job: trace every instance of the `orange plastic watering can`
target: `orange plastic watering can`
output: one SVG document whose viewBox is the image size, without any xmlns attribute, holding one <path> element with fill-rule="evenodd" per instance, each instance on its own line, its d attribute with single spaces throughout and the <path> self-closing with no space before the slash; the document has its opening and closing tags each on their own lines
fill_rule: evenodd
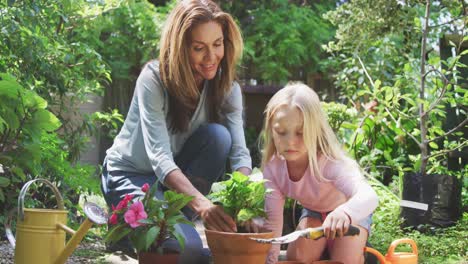
<svg viewBox="0 0 468 264">
<path fill-rule="evenodd" d="M 375 255 L 381 264 L 418 264 L 418 251 L 417 246 L 414 240 L 407 238 L 402 238 L 404 239 L 399 239 L 392 242 L 385 256 L 385 257 L 379 252 L 373 248 L 365 247 L 364 251 Z M 399 245 L 405 243 L 410 244 L 413 252 L 395 252 L 395 248 Z"/>
<path fill-rule="evenodd" d="M 44 179 L 35 179 L 26 183 L 21 190 L 18 200 L 18 217 L 16 227 L 16 240 L 10 228 L 10 219 L 5 225 L 7 236 L 10 242 L 15 249 L 15 264 L 63 264 L 72 253 L 89 229 L 94 224 L 103 224 L 107 222 L 108 217 L 102 208 L 93 203 L 85 203 L 83 208 L 87 218 L 76 231 L 66 226 L 67 220 L 67 212 L 64 208 L 63 198 L 55 185 Z M 24 198 L 30 185 L 36 182 L 40 182 L 51 188 L 55 195 L 59 209 L 42 209 L 24 208 Z M 66 233 L 73 235 L 66 244 Z"/>
</svg>

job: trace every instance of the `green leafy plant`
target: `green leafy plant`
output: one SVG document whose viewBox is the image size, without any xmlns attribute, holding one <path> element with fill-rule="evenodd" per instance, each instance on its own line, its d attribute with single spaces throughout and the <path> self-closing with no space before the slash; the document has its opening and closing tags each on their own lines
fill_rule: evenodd
<svg viewBox="0 0 468 264">
<path fill-rule="evenodd" d="M 4 210 L 11 205 L 8 201 L 13 197 L 16 197 L 15 193 L 19 184 L 26 181 L 28 173 L 36 173 L 40 170 L 40 166 L 34 166 L 41 161 L 41 145 L 44 133 L 52 132 L 56 130 L 61 124 L 57 117 L 47 110 L 47 102 L 41 97 L 34 92 L 26 89 L 19 84 L 12 76 L 4 73 L 0 73 L 0 117 L 0 163 L 3 167 L 4 173 L 0 175 L 0 201 Z"/>
<path fill-rule="evenodd" d="M 405 65 L 402 73 L 396 76 L 394 86 L 381 85 L 381 80 L 373 81 L 363 65 L 363 69 L 372 84 L 373 91 L 368 93 L 381 104 L 380 108 L 391 124 L 387 127 L 399 138 L 408 138 L 409 143 L 404 144 L 409 147 L 407 151 L 412 168 L 405 169 L 419 172 L 423 176 L 430 174 L 449 174 L 444 161 L 448 154 L 455 154 L 460 150 L 468 146 L 466 135 L 462 130 L 468 123 L 466 108 L 468 103 L 467 90 L 460 85 L 462 78 L 460 70 L 466 68 L 466 64 L 462 63 L 462 58 L 467 56 L 468 51 L 462 51 L 461 47 L 468 37 L 462 35 L 455 37 L 457 44 L 450 42 L 455 54 L 447 59 L 442 59 L 440 54 L 434 54 L 430 48 L 429 37 L 434 27 L 429 27 L 431 7 L 431 1 L 425 1 L 423 20 L 415 20 L 415 26 L 421 33 L 420 57 L 409 58 Z M 446 124 L 447 112 L 452 112 L 455 120 L 452 120 L 450 125 Z M 417 87 L 417 89 L 407 89 L 407 87 Z M 363 90 L 360 94 L 367 94 Z M 405 143 L 403 139 L 398 143 Z"/>
<path fill-rule="evenodd" d="M 319 62 L 323 58 L 320 46 L 330 40 L 334 32 L 333 28 L 321 15 L 335 7 L 331 1 L 322 1 L 318 3 L 310 4 L 305 1 L 297 2 L 284 0 L 265 1 L 223 1 L 222 7 L 239 19 L 245 40 L 244 64 L 245 69 L 243 79 L 258 79 L 260 84 L 277 84 L 285 83 L 289 80 L 306 80 L 307 74 L 317 72 L 320 68 Z"/>
<path fill-rule="evenodd" d="M 210 200 L 216 204 L 222 205 L 224 209 L 234 220 L 240 232 L 244 231 L 241 224 L 256 217 L 266 217 L 266 213 L 264 211 L 264 198 L 266 191 L 264 184 L 265 180 L 251 181 L 249 177 L 237 171 L 229 175 L 231 179 L 213 184 L 212 191 L 208 196 Z"/>
<path fill-rule="evenodd" d="M 113 210 L 109 223 L 113 226 L 107 234 L 105 239 L 107 242 L 114 243 L 128 236 L 133 246 L 140 252 L 156 252 L 160 254 L 164 253 L 163 249 L 161 246 L 164 241 L 171 237 L 176 238 L 182 249 L 185 247 L 185 239 L 175 229 L 175 225 L 181 223 L 193 225 L 190 221 L 187 220 L 180 210 L 191 201 L 193 197 L 167 190 L 164 194 L 164 200 L 159 200 L 154 197 L 157 189 L 157 182 L 150 189 L 148 184 L 142 185 L 142 190 L 145 194 L 142 199 L 137 198 L 133 199 L 133 195 L 126 195 Z"/>
<path fill-rule="evenodd" d="M 466 112 L 467 98 L 464 73 L 466 66 L 467 51 L 462 48 L 466 43 L 466 12 L 460 1 L 431 1 L 432 5 L 427 8 L 425 2 L 400 2 L 379 0 L 375 3 L 363 0 L 356 0 L 344 4 L 327 14 L 327 18 L 338 27 L 335 41 L 328 43 L 327 48 L 331 55 L 328 61 L 331 70 L 335 72 L 335 84 L 341 88 L 341 97 L 347 99 L 359 112 L 354 135 L 349 140 L 350 151 L 364 168 L 369 168 L 373 176 L 382 175 L 382 168 L 385 168 L 385 174 L 401 180 L 407 171 L 414 171 L 424 174 L 448 174 L 447 157 L 458 157 L 467 145 L 466 134 L 463 129 L 467 124 Z M 365 111 L 363 105 L 370 101 L 378 104 L 370 111 Z M 450 173 L 461 175 L 458 168 Z M 445 42 L 450 42 L 450 48 L 443 47 Z M 384 181 L 387 186 L 391 179 Z"/>
<path fill-rule="evenodd" d="M 92 177 L 95 172 L 95 167 L 78 163 L 72 164 L 68 159 L 70 155 L 67 151 L 65 142 L 55 133 L 61 124 L 57 117 L 48 110 L 48 103 L 33 91 L 27 90 L 14 78 L 8 74 L 0 73 L 0 123 L 0 162 L 2 169 L 0 173 L 0 211 L 5 213 L 16 205 L 19 190 L 26 181 L 39 177 L 47 178 L 59 187 L 64 198 L 66 207 L 70 210 L 69 218 L 73 222 L 82 222 L 77 217 L 76 213 L 79 209 L 77 205 L 80 195 L 84 193 L 100 193 L 98 178 Z M 31 207 L 38 207 L 53 208 L 56 204 L 55 198 L 51 192 L 37 190 L 32 186 L 31 191 L 31 199 L 27 199 L 26 206 Z M 0 223 L 4 222 L 1 217 Z"/>
</svg>

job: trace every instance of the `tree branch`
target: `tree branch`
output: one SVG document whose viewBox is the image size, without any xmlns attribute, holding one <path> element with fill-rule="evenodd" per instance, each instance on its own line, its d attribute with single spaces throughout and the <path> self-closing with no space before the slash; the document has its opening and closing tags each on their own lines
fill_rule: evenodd
<svg viewBox="0 0 468 264">
<path fill-rule="evenodd" d="M 449 82 L 449 80 L 438 70 L 434 68 L 430 71 L 438 73 L 443 79 L 444 83 L 443 89 L 435 101 L 429 106 L 428 110 L 427 110 L 423 112 L 423 116 L 425 116 L 429 114 L 440 102 L 445 94 L 446 93 Z"/>
<path fill-rule="evenodd" d="M 366 76 L 369 80 L 373 88 L 375 88 L 375 86 L 374 82 L 366 69 L 366 68 L 359 55 L 356 55 L 356 56 L 358 59 L 360 63 L 362 68 L 364 71 Z"/>
<path fill-rule="evenodd" d="M 426 175 L 426 171 L 428 159 L 428 145 L 426 141 L 427 135 L 427 116 L 425 115 L 424 104 L 422 101 L 425 99 L 425 84 L 426 80 L 423 78 L 426 74 L 425 63 L 426 65 L 426 59 L 427 41 L 429 29 L 429 25 L 430 11 L 431 0 L 426 0 L 425 10 L 423 31 L 423 35 L 421 39 L 421 49 L 420 76 L 421 78 L 420 82 L 419 97 L 421 101 L 419 104 L 420 130 L 420 135 L 421 139 L 419 145 L 421 153 L 421 164 L 420 171 L 423 177 Z"/>
<path fill-rule="evenodd" d="M 428 157 L 433 158 L 443 155 L 444 155 L 448 153 L 452 152 L 465 146 L 468 145 L 468 141 L 465 141 L 456 147 L 449 150 L 442 150 L 433 154 Z"/>
<path fill-rule="evenodd" d="M 406 130 L 404 127 L 401 127 L 402 130 L 415 141 L 416 144 L 420 145 L 422 143 L 418 141 L 412 134 L 407 131 Z M 386 112 L 387 112 L 393 121 L 397 124 L 398 124 L 398 122 L 393 116 L 387 107 L 385 107 Z"/>
<path fill-rule="evenodd" d="M 430 142 L 436 141 L 442 138 L 446 137 L 451 134 L 455 132 L 459 129 L 464 127 L 468 122 L 468 119 L 466 119 L 458 125 L 447 132 L 443 135 L 437 137 L 430 140 L 427 140 L 428 144 Z"/>
</svg>

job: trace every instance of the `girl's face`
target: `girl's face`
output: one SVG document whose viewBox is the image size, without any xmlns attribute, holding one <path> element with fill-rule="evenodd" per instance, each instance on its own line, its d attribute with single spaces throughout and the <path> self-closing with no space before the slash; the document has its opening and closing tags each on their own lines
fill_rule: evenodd
<svg viewBox="0 0 468 264">
<path fill-rule="evenodd" d="M 278 154 L 284 157 L 288 161 L 304 161 L 308 162 L 308 157 L 307 150 L 304 144 L 303 137 L 303 113 L 295 106 L 282 105 L 276 112 L 272 118 L 272 137 Z"/>
<path fill-rule="evenodd" d="M 190 65 L 192 70 L 198 87 L 201 87 L 204 80 L 211 80 L 216 76 L 219 64 L 224 56 L 224 38 L 221 26 L 217 22 L 211 21 L 206 23 L 200 24 L 194 27 L 191 32 L 191 39 L 189 45 L 189 57 Z"/>
</svg>

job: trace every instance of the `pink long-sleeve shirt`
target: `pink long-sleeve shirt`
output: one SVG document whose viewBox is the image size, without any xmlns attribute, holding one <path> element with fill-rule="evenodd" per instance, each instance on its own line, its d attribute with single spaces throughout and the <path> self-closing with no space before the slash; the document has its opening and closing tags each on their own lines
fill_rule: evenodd
<svg viewBox="0 0 468 264">
<path fill-rule="evenodd" d="M 266 194 L 265 207 L 267 215 L 266 228 L 274 232 L 275 237 L 281 236 L 283 221 L 283 209 L 286 196 L 294 199 L 301 203 L 304 208 L 319 212 L 329 212 L 339 208 L 343 210 L 350 216 L 352 224 L 358 223 L 373 212 L 378 204 L 378 198 L 375 192 L 372 188 L 366 181 L 361 172 L 356 162 L 348 158 L 338 161 L 331 161 L 324 158 L 320 158 L 319 163 L 322 175 L 326 179 L 321 181 L 317 180 L 310 168 L 307 168 L 302 178 L 295 182 L 290 179 L 288 172 L 286 161 L 280 157 L 274 156 L 271 160 L 265 167 L 263 174 L 266 181 L 265 186 L 272 191 Z M 280 249 L 279 245 L 273 245 L 268 255 L 267 262 L 269 264 L 276 263 L 277 261 Z"/>
</svg>

